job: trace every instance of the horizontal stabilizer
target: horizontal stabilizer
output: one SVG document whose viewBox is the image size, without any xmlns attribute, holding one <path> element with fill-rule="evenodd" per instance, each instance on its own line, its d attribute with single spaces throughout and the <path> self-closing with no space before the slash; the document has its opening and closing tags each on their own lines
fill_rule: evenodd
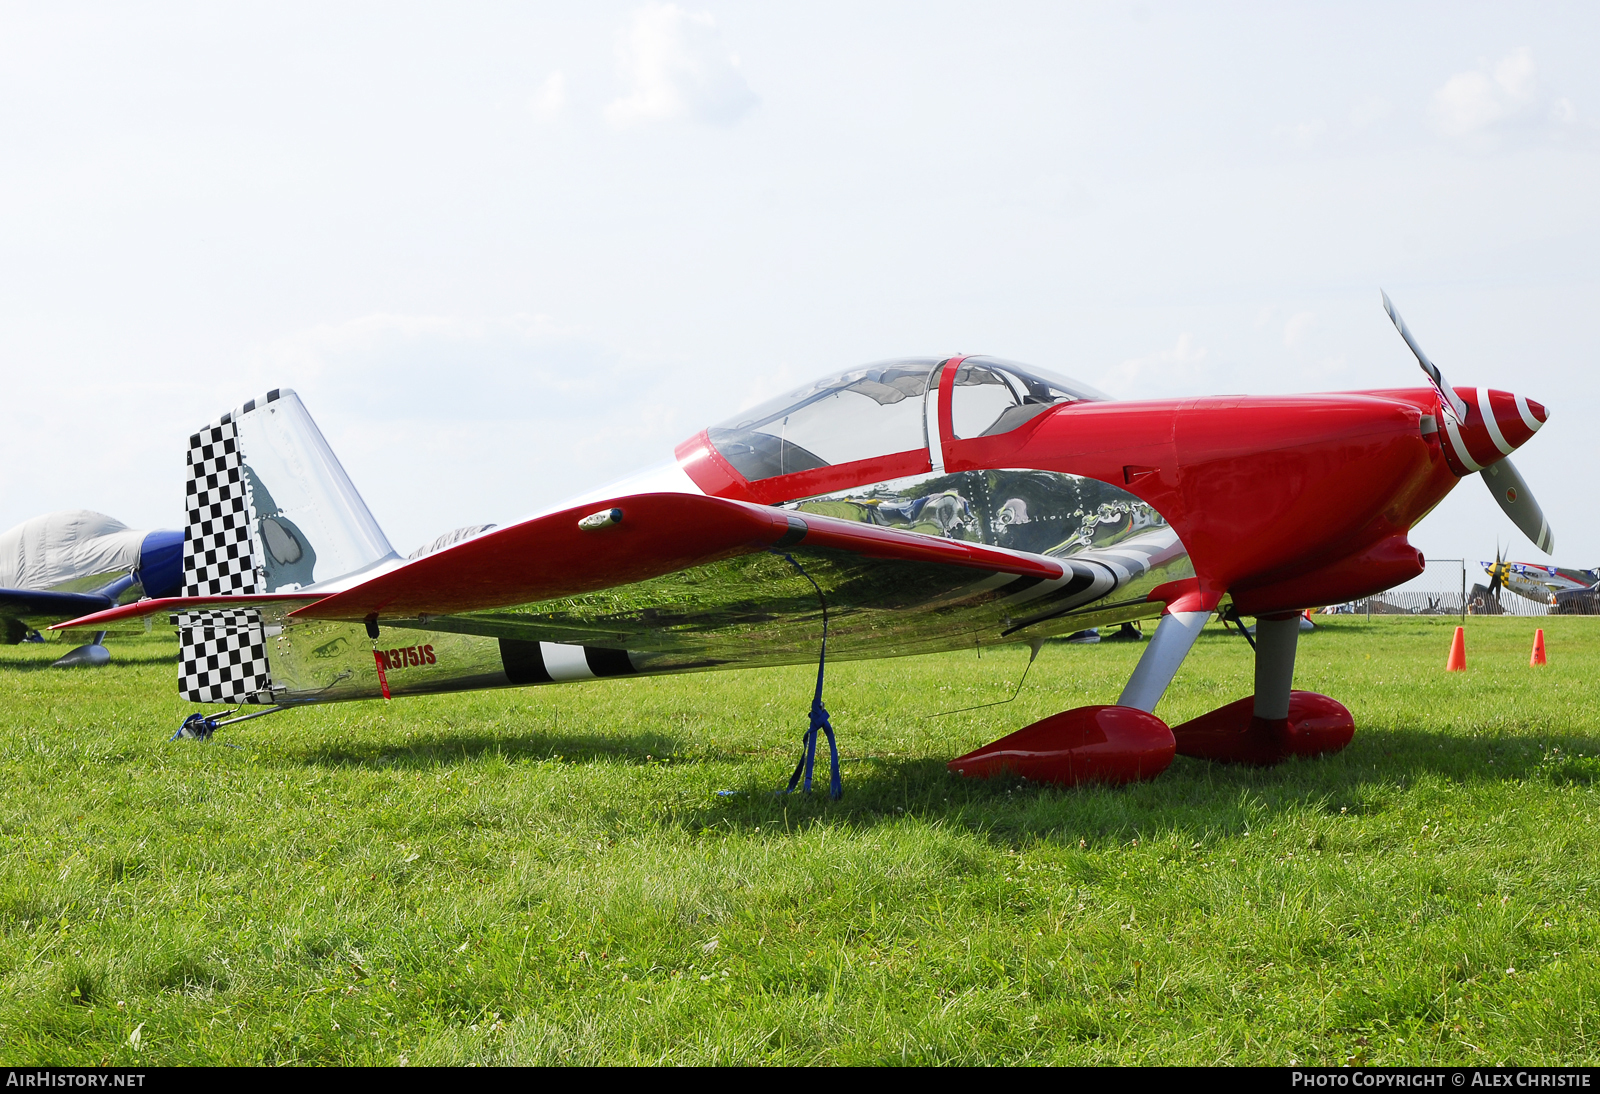
<svg viewBox="0 0 1600 1094">
<path fill-rule="evenodd" d="M 295 617 L 355 622 L 372 616 L 413 617 L 498 608 L 593 592 L 756 551 L 795 546 L 835 549 L 873 558 L 948 565 L 1053 580 L 1065 573 L 1061 563 L 1044 557 L 811 514 L 800 514 L 755 504 L 680 493 L 630 495 L 557 512 L 494 531 L 421 558 L 292 612 Z"/>
<path fill-rule="evenodd" d="M 50 630 L 88 628 L 101 629 L 112 623 L 163 613 L 187 613 L 196 611 L 259 608 L 275 604 L 288 608 L 305 605 L 319 598 L 320 594 L 279 593 L 145 599 L 53 625 Z M 110 602 L 103 598 L 93 598 L 102 604 Z"/>
</svg>

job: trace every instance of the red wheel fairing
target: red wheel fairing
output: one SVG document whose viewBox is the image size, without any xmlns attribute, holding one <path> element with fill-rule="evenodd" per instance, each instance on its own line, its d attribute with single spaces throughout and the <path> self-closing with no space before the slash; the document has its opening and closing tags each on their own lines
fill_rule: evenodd
<svg viewBox="0 0 1600 1094">
<path fill-rule="evenodd" d="M 1152 714 L 1129 707 L 1108 705 L 1077 708 L 1055 714 L 948 763 L 951 772 L 976 779 L 1011 774 L 1034 781 L 1069 786 L 1092 781 L 1118 785 L 1155 778 L 1170 765 L 1175 753 L 1174 736 L 1162 720 Z"/>
</svg>

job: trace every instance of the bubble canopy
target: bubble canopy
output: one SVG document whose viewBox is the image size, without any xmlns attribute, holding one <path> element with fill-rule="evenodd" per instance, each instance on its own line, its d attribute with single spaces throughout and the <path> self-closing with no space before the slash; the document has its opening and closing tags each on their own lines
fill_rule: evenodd
<svg viewBox="0 0 1600 1094">
<path fill-rule="evenodd" d="M 826 377 L 746 410 L 708 430 L 710 444 L 749 482 L 928 447 L 926 416 L 930 387 L 937 388 L 943 367 L 955 358 L 921 357 L 878 362 Z M 1031 366 L 989 357 L 960 358 L 953 386 L 952 404 L 957 438 L 991 436 L 1011 431 L 1054 406 L 1069 402 L 1109 400 L 1108 396 L 1086 385 Z"/>
</svg>

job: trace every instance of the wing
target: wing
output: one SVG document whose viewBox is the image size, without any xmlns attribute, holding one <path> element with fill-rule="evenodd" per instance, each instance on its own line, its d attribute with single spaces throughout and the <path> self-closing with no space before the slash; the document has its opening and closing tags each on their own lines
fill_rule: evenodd
<svg viewBox="0 0 1600 1094">
<path fill-rule="evenodd" d="M 1565 589 L 1585 589 L 1594 583 L 1595 579 L 1586 571 L 1573 568 L 1557 567 L 1554 576 L 1562 580 L 1559 587 Z"/>
<path fill-rule="evenodd" d="M 95 613 L 112 606 L 113 602 L 109 597 L 91 593 L 73 593 L 7 589 L 0 589 L 0 617 L 19 619 L 33 626 Z"/>
<path fill-rule="evenodd" d="M 574 509 L 471 541 L 292 612 L 290 623 L 353 622 L 376 614 L 384 627 L 495 637 L 506 643 L 548 643 L 624 652 L 634 672 L 676 671 L 717 666 L 795 663 L 814 659 L 825 605 L 833 657 L 890 656 L 1030 638 L 1087 625 L 1074 612 L 1105 609 L 1110 600 L 1129 617 L 1160 612 L 1146 594 L 1188 561 L 1167 527 L 1068 559 L 1032 554 L 829 516 L 689 495 L 660 494 L 627 497 Z"/>
<path fill-rule="evenodd" d="M 293 612 L 292 617 L 350 621 L 446 615 L 536 603 L 631 584 L 765 550 L 830 549 L 865 558 L 938 565 L 1042 579 L 1062 577 L 1061 562 L 1034 555 L 743 502 L 685 494 L 643 494 L 567 510 L 496 531 L 423 558 Z"/>
<path fill-rule="evenodd" d="M 828 606 L 829 648 L 840 656 L 887 656 L 1034 637 L 1084 625 L 1080 611 L 1119 610 L 1130 618 L 1159 611 L 1146 595 L 1187 561 L 1170 529 L 1158 529 L 1107 548 L 1055 558 L 815 514 L 688 494 L 641 494 L 592 503 L 499 529 L 322 595 L 315 586 L 290 594 L 144 602 L 76 621 L 77 627 L 132 612 L 258 607 L 264 620 L 315 635 L 375 618 L 379 626 L 626 651 L 637 671 L 671 671 L 734 664 L 774 664 L 815 659 L 823 602 Z"/>
<path fill-rule="evenodd" d="M 93 626 L 163 612 L 259 607 L 278 617 L 359 622 L 377 614 L 383 621 L 485 610 L 578 595 L 630 584 L 770 549 L 829 548 L 864 557 L 934 564 L 1048 580 L 1062 577 L 1063 563 L 1036 555 L 807 514 L 803 516 L 756 504 L 685 494 L 642 494 L 572 508 L 516 524 L 406 563 L 344 589 L 320 591 L 317 586 L 285 593 L 147 599 L 71 620 L 56 628 Z M 105 598 L 82 598 L 82 608 L 105 606 Z M 616 519 L 579 525 L 601 513 Z"/>
</svg>

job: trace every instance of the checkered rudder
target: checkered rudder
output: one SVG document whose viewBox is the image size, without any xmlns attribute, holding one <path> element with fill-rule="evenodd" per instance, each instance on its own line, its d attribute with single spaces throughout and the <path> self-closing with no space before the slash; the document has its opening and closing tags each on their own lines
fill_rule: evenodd
<svg viewBox="0 0 1600 1094">
<path fill-rule="evenodd" d="M 269 702 L 270 671 L 259 613 L 253 609 L 188 613 L 177 616 L 180 638 L 180 691 L 188 701 L 205 703 L 248 703 Z"/>
<path fill-rule="evenodd" d="M 187 518 L 184 551 L 184 597 L 252 594 L 258 587 L 250 536 L 251 507 L 238 449 L 236 426 L 232 414 L 190 438 L 186 495 Z M 245 610 L 184 613 L 174 618 L 180 633 L 180 692 L 192 702 L 231 703 L 271 701 L 264 695 L 270 685 L 270 673 L 259 611 Z"/>
<path fill-rule="evenodd" d="M 247 594 L 257 590 L 250 540 L 250 507 L 236 439 L 236 423 L 227 419 L 190 437 L 186 494 L 187 521 L 184 552 L 184 597 Z"/>
</svg>

